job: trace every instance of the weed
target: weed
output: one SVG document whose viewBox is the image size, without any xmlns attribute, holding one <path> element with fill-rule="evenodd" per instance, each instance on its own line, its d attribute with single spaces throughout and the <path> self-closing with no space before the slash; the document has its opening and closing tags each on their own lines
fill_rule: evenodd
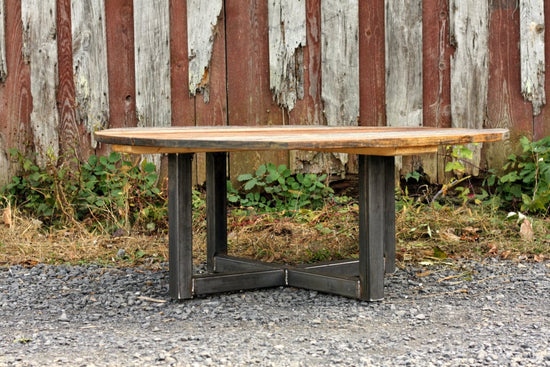
<svg viewBox="0 0 550 367">
<path fill-rule="evenodd" d="M 228 181 L 228 198 L 229 202 L 242 207 L 253 207 L 265 211 L 280 211 L 295 212 L 303 207 L 320 208 L 325 204 L 325 200 L 334 192 L 325 182 L 327 175 L 304 174 L 300 173 L 293 175 L 285 165 L 276 166 L 271 163 L 259 166 L 255 172 L 238 176 L 238 181 L 242 183 L 239 190 L 235 188 Z"/>
<path fill-rule="evenodd" d="M 111 153 L 108 157 L 91 155 L 86 162 L 80 164 L 74 160 L 67 160 L 57 166 L 57 159 L 52 158 L 43 169 L 35 165 L 31 159 L 23 156 L 16 150 L 11 150 L 12 157 L 19 161 L 22 171 L 19 176 L 14 176 L 11 182 L 1 189 L 0 193 L 10 202 L 17 205 L 28 214 L 50 225 L 61 227 L 70 223 L 77 226 L 87 223 L 106 232 L 110 232 L 117 228 L 128 228 L 132 225 L 142 225 L 149 228 L 156 228 L 165 221 L 166 213 L 165 196 L 157 184 L 158 178 L 155 165 L 147 162 L 138 163 L 123 159 L 119 153 Z"/>
<path fill-rule="evenodd" d="M 503 167 L 505 174 L 500 176 L 493 170 L 485 182 L 490 186 L 496 188 L 496 194 L 501 197 L 505 205 L 512 209 L 526 212 L 539 213 L 545 215 L 549 214 L 550 206 L 550 136 L 535 142 L 531 142 L 528 138 L 523 137 L 519 140 L 523 150 L 522 154 L 518 156 L 514 154 L 510 155 L 507 162 Z"/>
</svg>

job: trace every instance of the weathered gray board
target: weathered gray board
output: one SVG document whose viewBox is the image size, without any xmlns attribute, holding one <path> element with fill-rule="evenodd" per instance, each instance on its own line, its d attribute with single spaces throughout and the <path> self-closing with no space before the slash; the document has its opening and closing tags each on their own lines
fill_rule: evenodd
<svg viewBox="0 0 550 367">
<path fill-rule="evenodd" d="M 223 0 L 187 0 L 187 21 L 188 43 L 189 71 L 189 90 L 191 95 L 196 95 L 197 92 L 203 93 L 204 102 L 209 103 L 209 72 L 214 42 L 216 34 L 218 18 L 222 10 Z"/>
<path fill-rule="evenodd" d="M 422 67 L 422 0 L 406 0 L 400 1 L 386 0 L 385 7 L 386 62 L 386 103 L 387 125 L 392 126 L 401 126 L 418 127 L 423 125 L 423 90 Z"/>
<path fill-rule="evenodd" d="M 452 127 L 482 128 L 486 117 L 488 83 L 489 79 L 488 62 L 489 2 L 474 0 L 451 0 L 449 5 L 450 11 L 450 25 L 451 39 L 456 49 L 451 59 L 451 95 Z M 481 156 L 481 144 L 469 147 L 474 153 L 471 165 L 467 165 L 468 171 L 475 175 L 478 175 Z"/>
<path fill-rule="evenodd" d="M 324 113 L 328 126 L 354 126 L 358 125 L 359 109 L 359 50 L 358 43 L 359 33 L 358 0 L 321 0 L 321 28 L 322 98 L 324 105 Z M 336 155 L 345 166 L 349 157 L 345 154 Z"/>
<path fill-rule="evenodd" d="M 170 33 L 169 0 L 150 1 L 146 0 L 134 0 L 134 41 L 136 93 L 136 112 L 138 121 L 137 125 L 141 127 L 171 126 L 171 95 L 170 72 Z M 160 155 L 151 156 L 144 157 L 159 166 L 160 162 Z"/>
<path fill-rule="evenodd" d="M 7 75 L 6 45 L 5 40 L 6 35 L 5 28 L 5 7 L 4 0 L 0 0 L 0 82 L 4 82 Z"/>
<path fill-rule="evenodd" d="M 71 0 L 72 43 L 73 53 L 73 66 L 77 112 L 79 120 L 86 126 L 86 130 L 91 133 L 91 144 L 94 149 L 97 145 L 92 132 L 106 127 L 109 120 L 109 107 L 108 84 L 105 14 L 104 0 Z"/>
<path fill-rule="evenodd" d="M 56 0 L 21 0 L 21 12 L 23 28 L 23 52 L 24 58 L 30 65 L 32 102 L 31 125 L 38 165 L 44 166 L 49 157 L 58 157 L 59 153 L 58 128 L 58 114 L 56 100 L 56 93 L 58 76 L 57 63 L 56 16 Z"/>
<path fill-rule="evenodd" d="M 519 0 L 520 22 L 520 46 L 521 68 L 521 90 L 525 99 L 533 103 L 533 115 L 538 115 L 546 102 L 545 91 L 545 39 L 544 0 Z"/>
<path fill-rule="evenodd" d="M 269 41 L 270 87 L 275 101 L 289 112 L 293 109 L 297 100 L 304 98 L 304 70 L 303 49 L 306 45 L 306 8 L 305 0 L 268 0 Z"/>
</svg>

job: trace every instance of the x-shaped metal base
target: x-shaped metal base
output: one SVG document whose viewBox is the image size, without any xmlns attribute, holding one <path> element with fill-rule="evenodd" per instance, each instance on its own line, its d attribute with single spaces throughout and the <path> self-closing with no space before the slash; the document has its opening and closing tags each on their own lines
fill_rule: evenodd
<svg viewBox="0 0 550 367">
<path fill-rule="evenodd" d="M 280 286 L 289 286 L 315 290 L 370 301 L 382 300 L 384 293 L 384 273 L 395 271 L 395 238 L 394 157 L 372 156 L 359 155 L 359 259 L 311 265 L 291 266 L 266 263 L 227 255 L 227 153 L 206 153 L 207 225 L 207 266 L 209 274 L 193 275 L 192 256 L 192 167 L 193 154 L 169 154 L 169 241 L 170 295 L 176 299 L 187 299 L 197 295 Z"/>
</svg>

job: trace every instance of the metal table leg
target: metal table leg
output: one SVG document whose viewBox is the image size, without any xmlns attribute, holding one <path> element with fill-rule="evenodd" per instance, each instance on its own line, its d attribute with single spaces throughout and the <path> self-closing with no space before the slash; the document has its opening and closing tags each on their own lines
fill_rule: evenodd
<svg viewBox="0 0 550 367">
<path fill-rule="evenodd" d="M 168 159 L 169 181 L 168 193 L 169 197 L 168 204 L 169 228 L 169 291 L 172 298 L 177 299 L 193 298 L 193 291 L 192 244 L 192 166 L 193 154 L 169 154 Z"/>
<path fill-rule="evenodd" d="M 206 194 L 207 216 L 207 267 L 208 271 L 215 271 L 215 256 L 227 254 L 227 162 L 227 155 L 224 151 L 214 153 L 206 153 Z"/>
<path fill-rule="evenodd" d="M 359 246 L 360 252 L 359 259 L 360 299 L 374 301 L 383 299 L 384 293 L 384 271 L 393 272 L 395 268 L 395 214 L 394 191 L 395 187 L 394 180 L 394 157 L 370 156 L 359 155 L 359 204 L 360 208 L 359 225 Z"/>
<path fill-rule="evenodd" d="M 192 154 L 169 154 L 170 294 L 175 299 L 191 298 L 195 295 L 278 286 L 291 286 L 310 289 L 372 301 L 381 300 L 384 295 L 384 273 L 395 271 L 395 246 L 394 157 L 359 155 L 359 192 L 360 196 L 359 241 L 360 255 L 358 260 L 293 267 L 285 265 L 270 264 L 227 256 L 227 199 L 226 195 L 227 153 L 207 153 L 207 263 L 209 274 L 193 275 L 192 260 Z"/>
</svg>

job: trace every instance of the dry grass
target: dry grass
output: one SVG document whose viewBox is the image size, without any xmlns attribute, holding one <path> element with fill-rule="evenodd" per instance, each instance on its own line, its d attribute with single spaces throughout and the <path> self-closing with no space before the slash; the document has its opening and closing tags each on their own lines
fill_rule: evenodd
<svg viewBox="0 0 550 367">
<path fill-rule="evenodd" d="M 399 262 L 422 261 L 440 261 L 446 258 L 479 258 L 493 256 L 508 259 L 539 261 L 550 259 L 550 218 L 532 218 L 533 240 L 520 231 L 520 225 L 514 220 L 506 219 L 506 212 L 492 211 L 480 206 L 445 207 L 437 209 L 424 205 L 403 208 L 398 211 L 396 219 L 397 235 L 397 257 Z M 261 260 L 278 262 L 299 263 L 354 257 L 358 256 L 357 204 L 327 206 L 322 210 L 313 211 L 305 210 L 293 215 L 244 213 L 240 210 L 233 211 L 228 218 L 229 252 Z M 91 234 L 80 225 L 59 230 L 46 230 L 39 221 L 19 215 L 18 210 L 11 210 L 9 217 L 10 225 L 0 223 L 0 265 L 19 264 L 30 266 L 39 263 L 97 263 L 107 265 L 157 267 L 168 259 L 168 233 L 150 235 L 136 232 L 128 233 L 119 232 L 116 236 Z M 205 215 L 196 215 L 194 230 L 195 263 L 205 260 Z M 126 252 L 124 258 L 116 257 L 121 248 Z"/>
</svg>

